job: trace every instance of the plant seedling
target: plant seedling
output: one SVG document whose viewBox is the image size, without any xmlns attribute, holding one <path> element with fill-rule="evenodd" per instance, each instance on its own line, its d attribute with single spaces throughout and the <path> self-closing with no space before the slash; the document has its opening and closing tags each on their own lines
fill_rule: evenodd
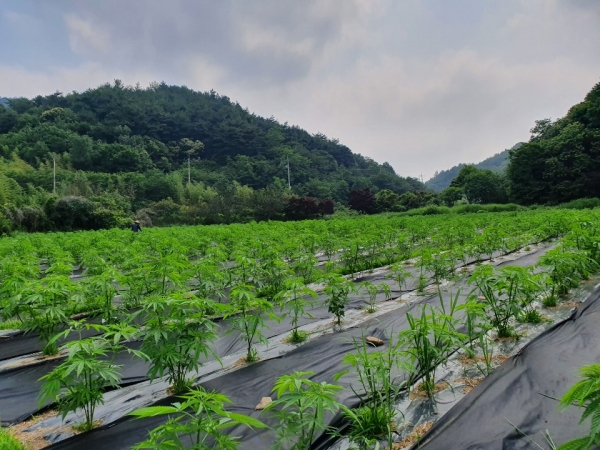
<svg viewBox="0 0 600 450">
<path fill-rule="evenodd" d="M 327 301 L 328 308 L 328 312 L 334 314 L 337 324 L 340 325 L 342 320 L 345 315 L 345 310 L 349 300 L 349 294 L 352 292 L 356 292 L 356 288 L 352 282 L 340 276 L 332 276 L 328 278 L 325 290 L 329 297 Z"/>
<path fill-rule="evenodd" d="M 314 291 L 305 286 L 301 279 L 294 278 L 289 280 L 285 284 L 286 290 L 278 294 L 276 298 L 279 302 L 280 308 L 283 312 L 281 319 L 289 315 L 291 318 L 291 323 L 293 328 L 291 333 L 290 340 L 293 343 L 300 343 L 307 339 L 307 335 L 298 330 L 299 322 L 303 317 L 313 318 L 307 311 L 308 308 L 314 307 L 314 298 L 318 297 Z"/>
</svg>

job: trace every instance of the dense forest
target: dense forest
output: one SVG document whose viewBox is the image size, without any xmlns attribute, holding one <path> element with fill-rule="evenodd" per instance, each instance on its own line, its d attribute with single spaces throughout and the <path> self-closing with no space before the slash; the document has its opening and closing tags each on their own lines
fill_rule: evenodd
<svg viewBox="0 0 600 450">
<path fill-rule="evenodd" d="M 2 99 L 0 106 L 0 204 L 4 207 L 2 220 L 14 228 L 37 229 L 101 227 L 124 223 L 134 215 L 156 224 L 185 223 L 224 223 L 275 218 L 289 217 L 300 217 L 297 208 L 313 211 L 308 216 L 323 214 L 331 209 L 328 203 L 348 204 L 350 191 L 388 192 L 397 195 L 425 189 L 417 179 L 399 177 L 388 163 L 380 164 L 321 134 L 312 135 L 298 127 L 257 116 L 216 92 L 200 93 L 187 88 L 154 83 L 147 88 L 124 86 L 119 80 L 81 93 L 57 93 L 32 99 L 20 98 Z M 72 212 L 89 216 L 81 223 L 63 222 Z M 290 204 L 290 198 L 306 199 L 301 205 L 296 200 Z M 64 208 L 62 216 L 55 206 Z M 56 183 L 53 177 L 56 166 Z"/>
</svg>

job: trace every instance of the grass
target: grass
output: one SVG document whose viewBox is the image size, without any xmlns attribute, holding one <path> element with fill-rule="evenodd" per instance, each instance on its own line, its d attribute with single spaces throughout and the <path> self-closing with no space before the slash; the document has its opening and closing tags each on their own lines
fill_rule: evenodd
<svg viewBox="0 0 600 450">
<path fill-rule="evenodd" d="M 547 320 L 540 312 L 535 309 L 525 309 L 517 318 L 518 321 L 522 323 L 539 324 Z"/>
<path fill-rule="evenodd" d="M 4 321 L 0 322 L 0 330 L 19 330 L 21 327 L 22 323 L 20 320 L 16 319 L 11 319 Z"/>
<path fill-rule="evenodd" d="M 290 343 L 294 344 L 301 343 L 307 340 L 309 334 L 310 333 L 300 330 L 295 329 L 290 335 L 287 340 Z"/>
<path fill-rule="evenodd" d="M 556 307 L 558 303 L 557 297 L 555 295 L 552 295 L 545 297 L 542 302 L 544 307 Z"/>
<path fill-rule="evenodd" d="M 365 407 L 358 408 L 352 411 L 353 414 L 346 414 L 351 423 L 351 428 L 348 436 L 352 442 L 361 443 L 366 443 L 370 442 L 374 439 L 383 438 L 388 435 L 390 428 L 393 428 L 389 415 L 383 406 Z"/>
<path fill-rule="evenodd" d="M 7 429 L 0 428 L 0 450 L 25 450 L 25 448 Z"/>
</svg>

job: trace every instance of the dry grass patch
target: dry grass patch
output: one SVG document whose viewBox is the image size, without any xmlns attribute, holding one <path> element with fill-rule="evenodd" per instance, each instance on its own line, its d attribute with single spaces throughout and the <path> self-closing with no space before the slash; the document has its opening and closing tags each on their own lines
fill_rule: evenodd
<svg viewBox="0 0 600 450">
<path fill-rule="evenodd" d="M 547 309 L 552 310 L 554 310 L 564 308 L 570 308 L 577 307 L 582 304 L 580 303 L 582 302 L 574 301 L 563 301 L 565 302 L 560 302 L 556 305 L 558 306 L 551 307 L 547 307 Z"/>
<path fill-rule="evenodd" d="M 509 356 L 504 354 L 499 354 L 501 355 L 497 355 L 494 359 L 500 364 L 503 364 L 508 358 L 509 360 Z"/>
<path fill-rule="evenodd" d="M 410 447 L 416 443 L 424 435 L 432 428 L 434 422 L 426 422 L 416 426 L 410 434 L 405 437 L 398 443 L 394 443 L 392 449 L 395 450 L 399 450 Z"/>
<path fill-rule="evenodd" d="M 457 383 L 464 384 L 464 388 L 463 386 L 462 391 L 465 395 L 469 392 L 481 382 L 485 378 L 482 376 L 480 377 L 476 377 L 472 378 L 464 377 L 458 378 L 456 381 Z"/>
<path fill-rule="evenodd" d="M 429 397 L 429 393 L 424 389 L 423 383 L 419 383 L 411 392 L 409 396 L 410 400 L 419 399 L 424 399 Z M 433 391 L 434 395 L 440 392 L 449 387 L 449 383 L 443 381 L 436 384 Z"/>
<path fill-rule="evenodd" d="M 478 363 L 485 363 L 485 359 L 487 359 L 482 355 L 477 355 L 473 358 L 470 357 L 466 354 L 464 354 L 459 357 L 459 362 L 463 365 L 467 366 L 468 365 L 472 365 Z"/>
<path fill-rule="evenodd" d="M 29 419 L 9 428 L 9 430 L 28 450 L 37 450 L 45 448 L 51 445 L 51 443 L 45 440 L 44 436 L 55 429 L 61 428 L 60 426 L 41 428 L 27 432 L 25 430 L 41 421 L 58 415 L 57 411 L 51 410 L 41 414 L 37 415 Z"/>
</svg>

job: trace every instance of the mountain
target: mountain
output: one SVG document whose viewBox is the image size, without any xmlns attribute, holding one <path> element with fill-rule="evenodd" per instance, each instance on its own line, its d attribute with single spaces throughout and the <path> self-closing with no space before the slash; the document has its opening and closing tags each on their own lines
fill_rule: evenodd
<svg viewBox="0 0 600 450">
<path fill-rule="evenodd" d="M 507 149 L 488 158 L 476 164 L 473 164 L 476 168 L 484 170 L 490 170 L 497 173 L 503 173 L 508 164 L 509 152 L 513 149 L 518 149 L 523 143 L 518 143 L 510 149 Z M 438 172 L 430 179 L 425 182 L 425 185 L 429 188 L 437 192 L 440 192 L 448 187 L 452 181 L 458 174 L 463 166 L 467 164 L 462 163 L 449 169 Z"/>
<path fill-rule="evenodd" d="M 67 172 L 81 171 L 92 174 L 106 185 L 118 185 L 115 175 L 124 173 L 153 174 L 179 172 L 186 180 L 189 160 L 191 181 L 205 186 L 225 189 L 235 181 L 254 190 L 265 188 L 275 181 L 287 184 L 289 163 L 292 194 L 331 199 L 345 204 L 350 191 L 368 188 L 375 192 L 386 188 L 398 194 L 425 188 L 417 179 L 398 176 L 388 163 L 380 164 L 367 157 L 354 153 L 345 145 L 320 133 L 312 135 L 299 127 L 257 116 L 230 99 L 213 91 L 199 92 L 183 87 L 154 83 L 147 88 L 125 86 L 117 80 L 84 92 L 57 93 L 32 99 L 14 98 L 8 100 L 9 108 L 0 108 L 0 157 L 15 155 L 35 169 L 40 169 L 56 155 L 63 179 L 71 177 Z M 51 191 L 51 178 L 27 174 L 14 175 L 22 187 L 29 183 Z M 175 195 L 170 191 L 158 191 L 143 199 L 142 188 L 134 186 L 138 193 L 134 203 L 139 206 L 150 200 L 155 201 Z M 99 185 L 91 190 L 105 188 Z"/>
</svg>

